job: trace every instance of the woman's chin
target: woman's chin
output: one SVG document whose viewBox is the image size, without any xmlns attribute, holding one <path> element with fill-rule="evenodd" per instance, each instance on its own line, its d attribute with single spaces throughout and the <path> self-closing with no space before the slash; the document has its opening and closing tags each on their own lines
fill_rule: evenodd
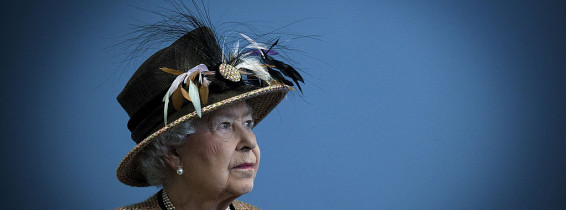
<svg viewBox="0 0 566 210">
<path fill-rule="evenodd" d="M 250 192 L 252 191 L 254 183 L 253 184 L 253 180 L 243 180 L 236 183 L 231 183 L 228 187 L 230 188 L 227 190 L 234 194 L 239 196 Z"/>
</svg>

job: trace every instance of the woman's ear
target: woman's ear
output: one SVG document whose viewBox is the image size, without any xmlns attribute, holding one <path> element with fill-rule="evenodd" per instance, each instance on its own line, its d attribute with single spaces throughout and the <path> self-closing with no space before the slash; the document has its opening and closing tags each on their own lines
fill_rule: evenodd
<svg viewBox="0 0 566 210">
<path fill-rule="evenodd" d="M 177 168 L 180 164 L 181 165 L 180 157 L 177 151 L 177 148 L 175 147 L 170 146 L 168 149 L 169 150 L 165 156 L 165 160 L 170 167 L 175 170 L 177 170 Z"/>
</svg>

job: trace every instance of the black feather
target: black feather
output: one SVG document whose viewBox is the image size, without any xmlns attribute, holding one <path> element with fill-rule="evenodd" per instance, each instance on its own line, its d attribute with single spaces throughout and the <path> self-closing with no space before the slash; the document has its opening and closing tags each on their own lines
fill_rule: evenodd
<svg viewBox="0 0 566 210">
<path fill-rule="evenodd" d="M 293 83 L 286 79 L 285 78 L 281 73 L 271 68 L 267 67 L 268 72 L 271 76 L 273 78 L 278 81 L 290 86 L 293 86 Z"/>
<path fill-rule="evenodd" d="M 274 59 L 273 59 L 269 56 L 265 55 L 265 59 L 264 60 L 268 65 L 272 65 L 273 66 L 277 69 L 281 71 L 282 74 L 292 79 L 302 93 L 302 90 L 300 86 L 299 81 L 303 83 L 304 83 L 304 80 L 297 70 L 296 70 L 291 66 L 281 61 Z"/>
<path fill-rule="evenodd" d="M 267 51 L 263 52 L 265 51 L 261 50 L 263 58 L 265 58 L 268 54 L 271 49 L 278 43 L 279 39 L 277 39 L 270 47 Z"/>
<path fill-rule="evenodd" d="M 178 51 L 176 56 L 179 58 L 187 57 L 187 54 L 193 54 L 203 59 L 203 63 L 208 66 L 213 66 L 222 62 L 222 51 L 215 32 L 215 28 L 209 16 L 209 12 L 204 5 L 204 1 L 192 0 L 192 4 L 187 5 L 184 1 L 178 0 L 164 0 L 170 5 L 156 11 L 141 9 L 158 16 L 160 20 L 150 23 L 133 25 L 131 29 L 124 35 L 126 39 L 116 45 L 128 52 L 125 56 L 125 61 L 133 60 L 150 50 L 163 48 L 164 43 L 171 43 L 177 41 L 183 42 L 188 39 L 195 40 L 189 44 L 187 48 L 194 49 L 189 53 L 182 51 Z M 187 70 L 200 63 L 193 63 L 186 59 L 179 59 L 180 70 Z M 191 38 L 182 38 L 191 32 Z M 208 28 L 210 30 L 194 30 Z"/>
</svg>

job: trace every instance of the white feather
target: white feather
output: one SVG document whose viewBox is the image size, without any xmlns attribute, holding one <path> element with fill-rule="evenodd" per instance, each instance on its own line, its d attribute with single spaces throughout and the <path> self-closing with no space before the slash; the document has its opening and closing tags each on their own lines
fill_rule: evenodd
<svg viewBox="0 0 566 210">
<path fill-rule="evenodd" d="M 239 53 L 239 40 L 234 44 L 235 46 L 233 47 L 233 51 L 232 55 L 234 56 L 237 56 Z"/>
<path fill-rule="evenodd" d="M 227 38 L 230 33 L 229 31 L 228 34 L 225 35 L 222 43 L 222 55 L 225 55 L 225 49 L 224 51 L 226 40 Z M 222 63 L 226 63 L 227 62 L 225 56 L 222 56 Z"/>
<path fill-rule="evenodd" d="M 271 78 L 271 77 L 267 71 L 267 70 L 259 61 L 256 57 L 248 57 L 241 59 L 241 62 L 237 65 L 234 68 L 239 69 L 243 68 L 251 70 L 255 75 L 255 76 L 268 83 L 268 85 Z"/>
<path fill-rule="evenodd" d="M 250 44 L 243 48 L 243 49 L 254 48 L 259 49 L 257 50 L 267 49 L 266 45 L 265 44 L 256 42 L 252 39 L 246 35 L 241 33 L 239 34 L 246 39 Z"/>
<path fill-rule="evenodd" d="M 164 119 L 165 125 L 167 122 L 167 115 L 168 111 L 169 97 L 176 91 L 180 84 L 187 84 L 189 81 L 192 86 L 189 85 L 189 96 L 193 101 L 193 105 L 194 105 L 198 115 L 201 116 L 200 112 L 200 98 L 196 99 L 199 108 L 197 110 L 197 104 L 196 106 L 193 97 L 194 96 L 190 94 L 196 94 L 197 97 L 198 95 L 198 89 L 189 79 L 189 75 L 198 70 L 199 74 L 203 72 L 209 71 L 205 64 L 199 64 L 188 71 L 177 76 L 166 93 L 162 101 L 165 102 L 164 111 Z M 191 89 L 196 89 L 196 93 L 195 91 L 191 91 Z"/>
<path fill-rule="evenodd" d="M 189 90 L 188 92 L 191 99 L 196 112 L 200 119 L 201 116 L 202 118 L 201 109 L 200 100 L 199 91 L 195 84 L 191 81 L 189 79 Z"/>
</svg>

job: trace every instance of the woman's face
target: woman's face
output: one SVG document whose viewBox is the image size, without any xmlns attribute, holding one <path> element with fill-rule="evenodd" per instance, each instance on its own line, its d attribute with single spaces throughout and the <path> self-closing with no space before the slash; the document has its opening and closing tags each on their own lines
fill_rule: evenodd
<svg viewBox="0 0 566 210">
<path fill-rule="evenodd" d="M 260 150 L 257 144 L 255 135 L 252 131 L 253 126 L 252 112 L 245 103 L 241 102 L 216 111 L 205 117 L 201 120 L 197 120 L 195 125 L 196 133 L 190 135 L 187 140 L 177 151 L 181 163 L 185 172 L 183 178 L 189 189 L 198 192 L 208 192 L 217 194 L 226 192 L 236 195 L 241 195 L 249 192 L 252 190 L 260 159 Z"/>
</svg>

